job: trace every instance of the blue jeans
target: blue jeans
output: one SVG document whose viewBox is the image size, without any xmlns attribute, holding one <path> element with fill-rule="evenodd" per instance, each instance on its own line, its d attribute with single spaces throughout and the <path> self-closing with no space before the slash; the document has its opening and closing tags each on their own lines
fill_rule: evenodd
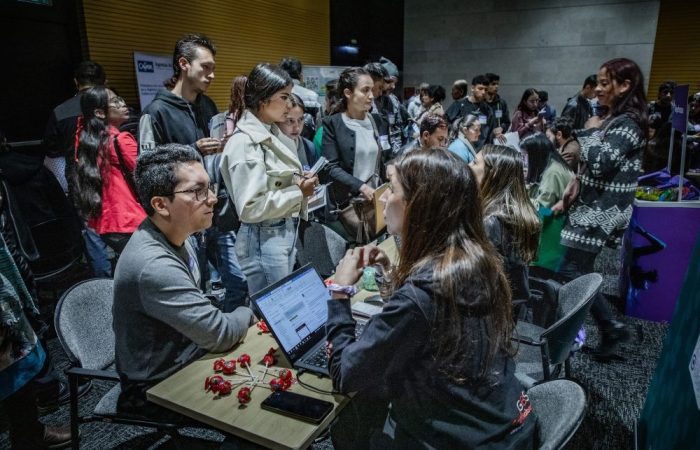
<svg viewBox="0 0 700 450">
<path fill-rule="evenodd" d="M 223 308 L 223 312 L 231 312 L 239 306 L 246 306 L 247 302 L 248 287 L 245 276 L 240 266 L 236 253 L 236 235 L 234 231 L 224 232 L 220 232 L 215 225 L 205 231 L 206 247 L 207 258 L 216 268 L 226 292 L 224 297 Z"/>
<path fill-rule="evenodd" d="M 95 277 L 112 277 L 112 268 L 107 251 L 107 246 L 105 243 L 95 230 L 85 226 L 82 233 L 89 262 Z"/>
<path fill-rule="evenodd" d="M 293 271 L 296 253 L 295 242 L 297 220 L 290 218 L 266 221 L 254 224 L 242 223 L 237 237 L 238 241 L 236 248 L 236 253 L 242 269 L 247 279 L 250 293 L 252 294 L 285 277 Z"/>
</svg>

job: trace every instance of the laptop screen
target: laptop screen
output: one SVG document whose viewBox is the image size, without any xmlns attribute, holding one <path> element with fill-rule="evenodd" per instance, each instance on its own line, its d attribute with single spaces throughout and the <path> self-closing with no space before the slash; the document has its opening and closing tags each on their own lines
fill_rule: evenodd
<svg viewBox="0 0 700 450">
<path fill-rule="evenodd" d="M 309 346 L 325 335 L 325 326 L 327 319 L 327 302 L 329 298 L 328 291 L 319 275 L 312 266 L 307 265 L 266 289 L 254 295 L 254 302 L 285 352 L 293 361 L 303 354 Z"/>
</svg>

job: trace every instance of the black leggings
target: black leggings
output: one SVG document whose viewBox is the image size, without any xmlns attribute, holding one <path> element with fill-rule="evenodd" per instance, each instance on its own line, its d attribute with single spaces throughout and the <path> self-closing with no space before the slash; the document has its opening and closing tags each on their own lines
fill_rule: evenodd
<svg viewBox="0 0 700 450">
<path fill-rule="evenodd" d="M 595 260 L 599 253 L 589 252 L 569 247 L 567 247 L 559 270 L 559 274 L 568 281 L 572 280 L 580 276 L 594 272 L 594 266 Z M 599 291 L 591 307 L 591 314 L 597 323 L 599 328 L 604 329 L 610 328 L 614 317 L 610 305 L 600 291 Z"/>
</svg>

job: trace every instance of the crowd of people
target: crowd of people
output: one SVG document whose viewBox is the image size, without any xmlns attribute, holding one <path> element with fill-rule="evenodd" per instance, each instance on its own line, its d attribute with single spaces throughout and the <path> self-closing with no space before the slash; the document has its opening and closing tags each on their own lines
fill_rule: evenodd
<svg viewBox="0 0 700 450">
<path fill-rule="evenodd" d="M 669 82 L 661 86 L 657 101 L 647 106 L 641 69 L 631 59 L 619 58 L 605 62 L 567 102 L 559 117 L 543 89 L 527 88 L 511 116 L 506 101 L 498 95 L 500 76 L 491 72 L 453 82 L 451 106 L 443 108 L 447 90 L 436 84 L 420 83 L 414 96 L 403 103 L 394 92 L 400 73 L 388 58 L 347 69 L 325 86 L 325 101 L 303 85 L 303 66 L 295 58 L 285 58 L 277 65 L 262 63 L 232 80 L 227 111 L 220 112 L 206 93 L 214 79 L 217 47 L 204 35 L 191 34 L 177 41 L 173 55 L 173 75 L 139 116 L 129 110 L 97 62 L 85 61 L 76 70 L 77 95 L 54 109 L 45 134 L 46 161 L 55 176 L 50 186 L 61 194 L 83 233 L 86 256 L 94 276 L 114 277 L 114 322 L 116 366 L 122 388 L 118 404 L 122 411 L 177 420 L 171 413 L 148 402 L 144 391 L 208 351 L 227 351 L 239 342 L 256 319 L 249 305 L 249 296 L 293 272 L 300 222 L 317 220 L 347 238 L 349 250 L 337 267 L 329 302 L 328 343 L 329 365 L 335 387 L 342 392 L 359 392 L 353 401 L 366 411 L 365 421 L 340 420 L 333 435 L 336 449 L 370 439 L 397 448 L 477 447 L 532 448 L 536 440 L 536 412 L 522 402 L 524 389 L 513 375 L 513 303 L 529 299 L 529 266 L 540 264 L 567 281 L 593 271 L 594 261 L 605 246 L 617 247 L 628 224 L 646 145 L 670 121 Z M 13 447 L 70 443 L 70 429 L 39 424 L 31 380 L 47 370 L 49 357 L 31 318 L 37 315 L 36 294 L 20 232 L 3 227 L 0 261 L 3 285 L 2 307 L 13 315 L 1 324 L 0 397 L 6 405 L 19 405 L 9 427 Z M 388 232 L 400 242 L 398 261 L 391 261 L 376 246 L 358 239 L 341 214 L 356 201 L 382 203 Z M 389 298 L 385 308 L 369 322 L 361 337 L 356 338 L 348 299 L 365 266 L 376 266 Z M 595 357 L 607 362 L 630 335 L 625 325 L 615 319 L 607 300 L 599 294 L 591 311 L 602 333 Z M 545 215 L 557 216 L 562 230 L 553 241 L 540 240 Z M 700 97 L 694 96 L 689 125 L 695 135 L 700 131 Z M 309 212 L 309 201 L 319 190 L 325 184 L 327 207 Z M 13 150 L 3 146 L 0 162 L 4 173 Z M 5 183 L 3 178 L 3 215 L 12 215 Z M 218 285 L 224 289 L 222 300 L 205 295 Z M 319 173 L 309 171 L 322 156 L 328 162 Z M 558 256 L 544 265 L 545 250 Z M 385 182 L 390 186 L 379 196 L 374 192 Z"/>
</svg>

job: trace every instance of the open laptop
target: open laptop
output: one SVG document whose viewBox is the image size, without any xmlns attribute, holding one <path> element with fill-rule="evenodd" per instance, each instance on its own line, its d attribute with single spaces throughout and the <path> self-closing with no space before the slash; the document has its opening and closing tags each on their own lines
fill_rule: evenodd
<svg viewBox="0 0 700 450">
<path fill-rule="evenodd" d="M 325 351 L 326 331 L 325 327 L 328 315 L 327 304 L 329 297 L 328 291 L 321 277 L 311 265 L 307 264 L 286 277 L 251 296 L 252 303 L 259 314 L 265 321 L 284 354 L 294 368 L 299 368 L 322 375 L 329 376 L 328 364 Z"/>
</svg>

